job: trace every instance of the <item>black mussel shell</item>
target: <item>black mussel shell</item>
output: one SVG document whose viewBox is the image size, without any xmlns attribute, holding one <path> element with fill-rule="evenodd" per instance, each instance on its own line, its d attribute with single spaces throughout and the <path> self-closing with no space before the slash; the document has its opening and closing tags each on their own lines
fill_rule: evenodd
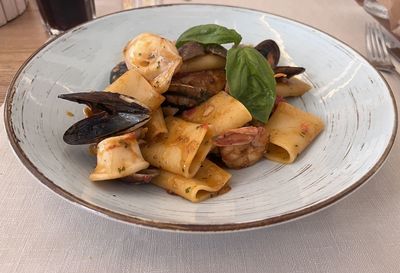
<svg viewBox="0 0 400 273">
<path fill-rule="evenodd" d="M 62 94 L 58 96 L 59 98 L 87 105 L 93 110 L 93 109 L 105 111 L 110 114 L 112 113 L 121 112 L 143 114 L 150 114 L 150 109 L 142 103 L 138 102 L 135 98 L 124 95 L 117 93 L 108 92 L 100 91 L 93 91 L 91 92 L 82 92 L 78 93 Z"/>
<path fill-rule="evenodd" d="M 122 61 L 119 63 L 114 67 L 113 68 L 110 73 L 110 76 L 109 80 L 110 84 L 112 83 L 126 72 L 128 69 L 125 62 L 123 61 Z"/>
<path fill-rule="evenodd" d="M 90 117 L 77 122 L 68 129 L 64 134 L 63 139 L 67 144 L 76 145 L 97 143 L 106 138 L 135 127 L 138 128 L 147 122 L 150 118 L 150 114 L 137 114 L 120 112 L 115 114 L 109 114 L 105 112 L 101 112 Z"/>
<path fill-rule="evenodd" d="M 259 51 L 267 60 L 271 66 L 273 68 L 278 64 L 280 56 L 280 51 L 279 47 L 275 41 L 270 39 L 261 42 L 254 48 Z"/>
<path fill-rule="evenodd" d="M 92 110 L 93 114 L 85 119 L 81 120 L 70 127 L 65 133 L 63 138 L 66 143 L 75 145 L 96 143 L 107 137 L 123 132 L 127 130 L 132 130 L 141 126 L 150 119 L 151 110 L 131 97 L 116 93 L 97 91 L 87 92 L 65 94 L 60 95 L 57 97 L 71 101 L 88 105 Z"/>
<path fill-rule="evenodd" d="M 303 67 L 282 66 L 277 66 L 274 68 L 274 72 L 275 74 L 282 73 L 286 75 L 286 78 L 290 78 L 296 75 L 303 73 L 305 70 L 305 68 Z"/>
</svg>

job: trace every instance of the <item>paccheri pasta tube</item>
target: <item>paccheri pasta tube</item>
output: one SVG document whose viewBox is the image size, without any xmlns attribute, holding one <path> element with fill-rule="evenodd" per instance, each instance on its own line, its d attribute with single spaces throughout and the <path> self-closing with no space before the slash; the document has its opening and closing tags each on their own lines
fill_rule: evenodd
<svg viewBox="0 0 400 273">
<path fill-rule="evenodd" d="M 205 160 L 194 177 L 192 178 L 188 178 L 166 171 L 162 170 L 159 176 L 153 178 L 152 183 L 167 190 L 167 191 L 172 192 L 184 198 L 193 202 L 199 202 L 209 198 L 217 194 L 226 187 L 228 182 L 232 175 L 222 169 L 215 164 L 208 160 Z"/>
<path fill-rule="evenodd" d="M 270 140 L 265 157 L 271 160 L 283 163 L 292 163 L 296 158 L 312 141 L 322 130 L 324 127 L 322 120 L 318 117 L 312 114 L 303 111 L 285 102 L 280 102 L 275 111 L 267 122 L 266 127 L 267 130 L 270 134 Z"/>
<path fill-rule="evenodd" d="M 250 113 L 243 104 L 225 92 L 220 92 L 198 106 L 183 113 L 182 117 L 187 121 L 205 124 L 210 124 L 214 126 L 214 135 L 218 135 L 227 130 L 238 128 L 252 120 L 252 117 Z"/>
<path fill-rule="evenodd" d="M 97 165 L 94 171 L 91 173 L 89 178 L 93 181 L 98 181 L 107 180 L 125 177 L 149 167 L 149 163 L 144 160 L 136 139 L 135 133 L 129 133 L 124 135 L 107 138 L 100 142 L 97 147 Z"/>
<path fill-rule="evenodd" d="M 160 107 L 161 103 L 166 99 L 157 92 L 154 89 L 147 81 L 144 77 L 134 70 L 129 70 L 120 77 L 107 87 L 106 87 L 105 91 L 116 93 L 118 93 L 132 97 L 133 97 L 147 106 L 151 109 L 154 110 Z"/>
<path fill-rule="evenodd" d="M 167 117 L 165 120 L 167 126 L 168 132 L 164 138 L 155 139 L 141 146 L 141 149 L 144 157 L 151 165 L 188 178 L 193 177 L 196 173 L 210 150 L 212 145 L 211 139 L 213 134 L 211 128 L 207 125 L 188 122 L 178 118 L 172 117 Z"/>
<path fill-rule="evenodd" d="M 292 78 L 286 80 L 282 82 L 277 82 L 276 87 L 276 92 L 277 96 L 286 97 L 300 96 L 307 92 L 311 89 L 311 86 L 305 82 L 296 77 L 292 77 Z"/>
<path fill-rule="evenodd" d="M 159 108 L 158 109 L 152 112 L 152 114 L 151 118 L 147 124 L 146 125 L 148 129 L 148 131 L 146 134 L 146 141 L 150 141 L 155 138 L 163 135 L 167 133 L 168 131 L 167 127 L 166 126 L 162 110 L 163 109 Z"/>
</svg>

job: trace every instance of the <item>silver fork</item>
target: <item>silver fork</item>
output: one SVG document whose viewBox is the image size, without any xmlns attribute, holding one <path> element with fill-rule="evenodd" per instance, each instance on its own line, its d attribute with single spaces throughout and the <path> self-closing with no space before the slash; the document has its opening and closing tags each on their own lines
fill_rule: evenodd
<svg viewBox="0 0 400 273">
<path fill-rule="evenodd" d="M 381 71 L 392 73 L 393 72 L 397 72 L 392 62 L 386 46 L 385 39 L 382 31 L 381 26 L 379 26 L 375 23 L 366 23 L 366 39 L 367 57 L 373 66 L 377 69 Z"/>
</svg>

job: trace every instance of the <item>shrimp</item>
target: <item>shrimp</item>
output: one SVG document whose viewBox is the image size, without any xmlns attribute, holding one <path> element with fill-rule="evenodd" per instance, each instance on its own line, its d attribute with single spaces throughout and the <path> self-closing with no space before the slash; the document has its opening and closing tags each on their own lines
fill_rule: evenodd
<svg viewBox="0 0 400 273">
<path fill-rule="evenodd" d="M 223 161 L 229 168 L 240 169 L 254 164 L 264 155 L 269 139 L 269 135 L 264 127 L 258 127 L 251 126 L 247 127 L 243 127 L 229 130 L 215 138 L 214 143 L 219 149 L 220 154 Z"/>
</svg>

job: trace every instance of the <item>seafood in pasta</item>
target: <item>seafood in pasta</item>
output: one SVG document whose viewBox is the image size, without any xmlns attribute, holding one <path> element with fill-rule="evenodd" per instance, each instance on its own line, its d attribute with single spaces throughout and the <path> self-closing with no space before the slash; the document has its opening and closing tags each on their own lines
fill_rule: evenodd
<svg viewBox="0 0 400 273">
<path fill-rule="evenodd" d="M 313 89 L 300 75 L 306 71 L 304 67 L 281 65 L 279 45 L 273 40 L 267 39 L 254 46 L 240 44 L 243 37 L 234 30 L 213 24 L 192 27 L 183 33 L 174 41 L 156 34 L 142 33 L 128 41 L 122 52 L 124 60 L 115 65 L 111 63 L 110 83 L 103 91 L 62 94 L 60 98 L 74 102 L 86 104 L 86 118 L 75 123 L 64 133 L 64 141 L 71 145 L 90 144 L 90 151 L 96 155 L 97 163 L 89 177 L 92 181 L 121 180 L 137 184 L 151 183 L 164 189 L 169 193 L 180 196 L 192 202 L 198 202 L 224 194 L 230 190 L 230 168 L 237 169 L 245 168 L 255 164 L 270 164 L 270 160 L 289 165 L 312 143 L 324 128 L 323 120 L 314 114 L 305 112 L 289 103 L 291 97 L 300 96 Z"/>
</svg>

